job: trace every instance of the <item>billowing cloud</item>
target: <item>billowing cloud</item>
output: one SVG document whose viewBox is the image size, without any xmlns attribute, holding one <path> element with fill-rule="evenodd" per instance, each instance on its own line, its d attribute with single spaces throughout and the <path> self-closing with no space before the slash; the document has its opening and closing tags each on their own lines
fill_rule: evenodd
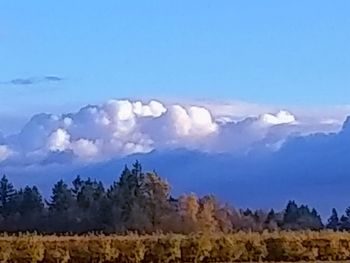
<svg viewBox="0 0 350 263">
<path fill-rule="evenodd" d="M 8 146 L 4 145 L 0 145 L 0 162 L 4 161 L 10 157 L 13 153 L 11 149 Z"/>
<path fill-rule="evenodd" d="M 19 132 L 11 135 L 0 135 L 0 168 L 2 173 L 6 173 L 16 185 L 37 184 L 49 196 L 50 188 L 54 182 L 62 178 L 70 182 L 76 174 L 94 177 L 110 183 L 115 178 L 115 174 L 126 163 L 131 163 L 137 158 L 149 169 L 156 168 L 160 174 L 166 175 L 177 193 L 192 191 L 200 193 L 212 192 L 224 200 L 232 201 L 241 206 L 262 207 L 266 205 L 280 207 L 290 198 L 298 198 L 305 203 L 318 204 L 322 198 L 330 202 L 322 204 L 321 210 L 325 213 L 336 203 L 343 208 L 348 206 L 348 190 L 350 165 L 348 161 L 350 154 L 350 119 L 344 122 L 345 117 L 350 111 L 350 106 L 327 108 L 323 111 L 304 108 L 271 107 L 238 103 L 206 103 L 197 102 L 167 103 L 154 100 L 148 102 L 125 100 L 111 100 L 99 105 L 87 105 L 75 112 L 59 114 L 40 113 L 32 117 Z M 250 189 L 257 194 L 251 196 Z"/>
<path fill-rule="evenodd" d="M 217 130 L 217 125 L 214 121 L 212 117 L 210 112 L 206 109 L 202 107 L 192 106 L 187 110 L 179 105 L 175 105 L 171 107 L 170 114 L 170 127 L 173 125 L 174 130 L 179 137 L 192 136 L 201 136 L 199 137 L 205 136 L 214 132 Z"/>
<path fill-rule="evenodd" d="M 31 163 L 54 162 L 58 156 L 60 161 L 69 159 L 88 162 L 97 161 L 139 153 L 148 153 L 154 150 L 161 150 L 181 148 L 206 152 L 216 153 L 245 154 L 253 151 L 277 151 L 289 137 L 312 134 L 316 132 L 333 131 L 338 128 L 339 122 L 322 119 L 304 119 L 302 115 L 298 116 L 286 110 L 270 110 L 251 116 L 251 112 L 246 118 L 237 118 L 242 112 L 226 104 L 222 107 L 206 104 L 202 105 L 194 103 L 171 103 L 167 104 L 154 100 L 145 103 L 140 101 L 122 100 L 112 100 L 100 105 L 88 105 L 73 113 L 66 113 L 59 115 L 42 113 L 33 116 L 18 134 L 0 138 L 0 162 L 7 161 L 14 163 Z"/>
<path fill-rule="evenodd" d="M 82 139 L 77 139 L 79 140 L 75 141 L 71 144 L 71 148 L 74 154 L 78 157 L 84 159 L 88 159 L 93 158 L 97 156 L 99 152 L 98 142 L 90 141 L 92 140 Z"/>
<path fill-rule="evenodd" d="M 48 147 L 50 151 L 64 151 L 69 148 L 70 142 L 70 136 L 67 131 L 61 128 L 59 128 L 51 134 L 48 138 Z"/>
<path fill-rule="evenodd" d="M 295 122 L 296 120 L 294 115 L 284 110 L 280 110 L 276 115 L 270 114 L 263 114 L 261 117 L 262 121 L 267 123 L 268 124 L 274 125 L 283 124 L 287 124 Z"/>
</svg>

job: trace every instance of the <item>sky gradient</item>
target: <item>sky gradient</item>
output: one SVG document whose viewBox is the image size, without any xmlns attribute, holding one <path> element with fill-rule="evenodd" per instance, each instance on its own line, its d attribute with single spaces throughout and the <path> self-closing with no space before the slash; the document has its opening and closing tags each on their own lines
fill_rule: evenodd
<svg viewBox="0 0 350 263">
<path fill-rule="evenodd" d="M 0 111 L 15 114 L 19 112 L 48 110 L 53 112 L 56 107 L 78 107 L 88 103 L 96 103 L 112 98 L 209 99 L 226 100 L 242 100 L 266 104 L 305 105 L 348 104 L 350 77 L 350 30 L 349 1 L 296 1 L 287 3 L 278 1 L 106 1 L 98 4 L 91 1 L 71 1 L 65 0 L 57 2 L 11 0 L 0 3 L 0 57 L 2 66 L 0 76 L 0 96 L 2 100 Z M 46 76 L 58 76 L 64 80 L 55 82 L 41 82 L 30 85 L 7 84 L 12 80 L 20 78 L 41 78 Z"/>
<path fill-rule="evenodd" d="M 114 0 L 96 1 L 67 0 L 55 1 L 34 0 L 30 1 L 0 1 L 0 172 L 6 174 L 18 185 L 37 183 L 44 192 L 59 178 L 67 179 L 77 174 L 96 176 L 100 181 L 115 178 L 116 165 L 122 166 L 138 157 L 151 169 L 159 169 L 179 192 L 217 193 L 224 200 L 235 201 L 239 206 L 282 207 L 290 197 L 313 205 L 318 203 L 327 214 L 335 203 L 342 208 L 348 205 L 350 139 L 350 118 L 344 123 L 346 117 L 350 115 L 350 28 L 350 1 L 260 1 L 184 1 L 118 1 Z"/>
</svg>

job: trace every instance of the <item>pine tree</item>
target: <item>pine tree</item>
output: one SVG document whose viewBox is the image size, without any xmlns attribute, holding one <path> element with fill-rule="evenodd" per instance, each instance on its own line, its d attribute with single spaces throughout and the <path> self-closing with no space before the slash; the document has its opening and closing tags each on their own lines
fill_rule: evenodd
<svg viewBox="0 0 350 263">
<path fill-rule="evenodd" d="M 102 183 L 95 180 L 91 180 L 89 177 L 87 180 L 82 180 L 78 177 L 73 183 L 73 191 L 76 199 L 77 209 L 76 213 L 77 215 L 78 226 L 79 232 L 96 231 L 101 231 L 104 229 L 104 225 L 101 223 L 103 220 L 103 215 L 101 211 L 102 200 L 105 198 L 106 194 Z"/>
<path fill-rule="evenodd" d="M 268 229 L 269 230 L 276 230 L 278 227 L 277 216 L 274 210 L 272 208 L 267 215 L 266 219 L 264 223 L 264 228 Z"/>
<path fill-rule="evenodd" d="M 15 218 L 13 223 L 16 227 L 16 231 L 39 231 L 45 228 L 44 221 L 44 208 L 45 210 L 43 199 L 36 186 L 31 187 L 27 186 L 23 189 L 20 189 L 13 197 L 11 200 L 11 205 L 13 208 Z"/>
<path fill-rule="evenodd" d="M 61 180 L 54 185 L 52 192 L 51 200 L 48 204 L 50 212 L 54 213 L 55 214 L 66 213 L 70 207 L 71 208 L 74 204 L 74 200 L 75 200 L 71 189 L 69 189 L 68 185 L 63 182 L 65 181 Z"/>
<path fill-rule="evenodd" d="M 3 216 L 7 216 L 10 211 L 11 207 L 9 207 L 9 204 L 11 200 L 16 193 L 16 192 L 12 184 L 10 183 L 5 175 L 4 174 L 0 181 L 0 211 Z"/>
<path fill-rule="evenodd" d="M 340 229 L 343 230 L 349 231 L 350 229 L 350 207 L 348 207 L 345 212 L 345 215 L 342 215 L 340 219 Z"/>
<path fill-rule="evenodd" d="M 102 183 L 95 180 L 93 181 L 89 178 L 85 181 L 81 181 L 80 184 L 81 184 L 80 189 L 76 192 L 76 196 L 78 205 L 81 209 L 86 210 L 93 206 L 95 202 L 96 201 L 100 200 L 103 196 L 105 192 L 104 188 Z"/>
<path fill-rule="evenodd" d="M 299 208 L 294 201 L 290 201 L 288 204 L 284 214 L 282 225 L 284 229 L 299 230 L 303 230 L 305 229 L 318 230 L 324 227 L 320 216 L 315 209 L 310 210 L 308 206 L 302 204 Z"/>
<path fill-rule="evenodd" d="M 75 220 L 78 215 L 78 213 L 76 205 L 76 201 L 73 194 L 72 190 L 65 184 L 63 180 L 61 180 L 55 184 L 52 190 L 51 201 L 47 203 L 49 210 L 49 220 L 54 224 L 50 227 L 56 232 L 69 232 L 74 230 L 74 224 L 78 223 Z"/>
<path fill-rule="evenodd" d="M 73 193 L 75 197 L 76 197 L 81 190 L 82 184 L 83 186 L 83 181 L 80 176 L 81 175 L 77 175 L 77 177 L 73 180 L 72 184 L 73 184 L 72 194 Z"/>
<path fill-rule="evenodd" d="M 313 230 L 319 230 L 323 228 L 323 225 L 321 217 L 318 213 L 314 207 L 311 211 L 310 216 L 312 219 L 312 223 L 306 228 Z"/>
<path fill-rule="evenodd" d="M 297 225 L 296 225 L 299 215 L 299 211 L 298 207 L 295 202 L 296 201 L 289 201 L 285 210 L 283 218 L 283 227 L 286 229 L 297 229 Z"/>
<path fill-rule="evenodd" d="M 23 214 L 37 213 L 41 213 L 44 208 L 44 205 L 42 197 L 38 190 L 39 189 L 35 186 L 32 187 L 26 186 L 23 191 L 22 194 L 23 195 L 21 199 L 20 212 Z"/>
<path fill-rule="evenodd" d="M 130 230 L 139 230 L 139 226 L 133 222 L 136 221 L 131 217 L 135 216 L 135 211 L 139 211 L 143 206 L 139 203 L 144 201 L 142 197 L 141 187 L 144 179 L 144 176 L 141 165 L 138 161 L 133 164 L 133 167 L 131 171 L 126 166 L 122 174 L 116 188 L 118 204 L 120 211 L 121 219 L 125 227 Z"/>
<path fill-rule="evenodd" d="M 338 214 L 335 208 L 333 208 L 332 211 L 332 213 L 329 219 L 328 220 L 326 227 L 329 229 L 336 230 L 338 230 L 340 226 L 340 222 L 339 219 Z"/>
</svg>

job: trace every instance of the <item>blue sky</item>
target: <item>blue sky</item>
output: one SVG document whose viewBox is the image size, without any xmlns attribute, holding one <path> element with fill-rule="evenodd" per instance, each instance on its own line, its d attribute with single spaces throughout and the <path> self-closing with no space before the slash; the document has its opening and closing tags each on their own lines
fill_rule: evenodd
<svg viewBox="0 0 350 263">
<path fill-rule="evenodd" d="M 210 177 L 192 177 L 197 166 L 209 174 L 224 167 L 218 158 L 219 168 L 205 159 L 188 158 L 190 169 L 181 177 L 176 169 L 170 169 L 178 180 L 187 180 L 231 196 L 254 181 L 259 189 L 269 189 L 270 196 L 264 192 L 247 198 L 248 203 L 258 196 L 258 202 L 274 198 L 283 202 L 294 195 L 310 201 L 326 196 L 326 201 L 333 202 L 333 193 L 337 191 L 338 204 L 348 204 L 348 190 L 349 122 L 339 135 L 316 135 L 284 145 L 290 135 L 339 131 L 350 108 L 336 105 L 350 104 L 350 0 L 325 1 L 321 0 L 296 1 L 242 0 L 201 0 L 125 1 L 111 0 L 98 1 L 64 0 L 57 1 L 37 0 L 0 0 L 0 170 L 11 176 L 19 175 L 17 183 L 35 180 L 45 183 L 62 175 L 60 169 L 75 170 L 71 163 L 75 161 L 96 161 L 124 155 L 147 152 L 153 149 L 167 150 L 181 148 L 206 152 L 233 154 L 282 150 L 266 165 L 244 160 L 241 166 L 227 159 L 227 175 L 231 175 L 233 169 L 237 169 L 237 184 L 218 177 L 214 184 Z M 100 103 L 113 98 L 159 99 L 164 105 L 155 102 L 141 106 L 128 101 L 117 101 L 94 108 L 86 107 L 81 113 L 64 116 L 40 115 L 28 122 L 31 115 L 42 112 L 64 113 L 77 110 L 89 103 Z M 185 103 L 195 99 L 213 100 L 221 106 L 224 113 L 198 107 L 186 108 Z M 157 162 L 173 164 L 173 168 L 184 168 L 171 158 L 156 158 Z M 246 101 L 256 103 L 247 105 L 221 105 L 219 101 Z M 267 182 L 276 188 L 260 187 L 262 172 Z M 244 111 L 241 122 L 232 122 L 240 111 Z M 272 112 L 275 106 L 279 109 L 286 108 L 292 112 Z M 182 106 L 165 105 L 167 101 L 178 101 Z M 242 119 L 251 114 L 247 111 L 254 111 L 257 118 Z M 324 203 L 328 212 L 331 206 Z M 309 171 L 316 171 L 314 178 Z"/>
<path fill-rule="evenodd" d="M 103 101 L 112 98 L 134 97 L 141 98 L 241 100 L 269 104 L 303 105 L 346 104 L 350 95 L 350 28 L 350 1 L 187 1 L 86 1 L 74 0 L 48 1 L 40 0 L 26 1 L 12 0 L 0 2 L 0 57 L 1 63 L 0 82 L 5 82 L 18 78 L 41 77 L 51 75 L 65 78 L 59 82 L 41 82 L 34 85 L 19 85 L 1 84 L 0 89 L 1 104 L 0 111 L 16 114 L 46 109 L 50 110 Z"/>
</svg>

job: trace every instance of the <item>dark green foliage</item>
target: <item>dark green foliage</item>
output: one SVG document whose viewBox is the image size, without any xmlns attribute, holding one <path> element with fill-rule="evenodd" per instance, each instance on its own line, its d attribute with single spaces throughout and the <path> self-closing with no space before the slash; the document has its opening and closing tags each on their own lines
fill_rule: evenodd
<svg viewBox="0 0 350 263">
<path fill-rule="evenodd" d="M 75 222 L 74 217 L 75 212 L 76 214 L 76 200 L 73 194 L 72 189 L 69 189 L 68 185 L 61 180 L 55 184 L 52 190 L 51 202 L 47 202 L 49 215 L 48 221 L 55 227 L 51 229 L 58 233 L 63 232 L 70 232 L 74 229 L 72 227 Z"/>
<path fill-rule="evenodd" d="M 63 180 L 61 180 L 55 184 L 52 190 L 51 202 L 49 203 L 48 204 L 49 210 L 52 214 L 56 214 L 65 213 L 68 209 L 74 205 L 75 200 L 73 194 L 73 192 Z"/>
<path fill-rule="evenodd" d="M 329 229 L 336 230 L 338 230 L 340 226 L 340 222 L 339 219 L 338 214 L 335 208 L 333 208 L 332 211 L 332 213 L 329 219 L 328 220 L 326 227 Z"/>
<path fill-rule="evenodd" d="M 140 163 L 136 161 L 130 169 L 126 166 L 117 180 L 106 190 L 103 184 L 99 181 L 88 178 L 84 179 L 79 176 L 75 178 L 70 186 L 61 180 L 53 186 L 50 199 L 45 202 L 36 187 L 26 187 L 17 191 L 4 175 L 0 181 L 0 230 L 12 232 L 17 231 L 37 231 L 43 233 L 84 233 L 88 232 L 123 233 L 130 231 L 141 233 L 163 232 L 186 233 L 198 232 L 209 233 L 220 232 L 229 233 L 241 230 L 248 231 L 257 231 L 285 229 L 290 230 L 318 230 L 324 227 L 320 217 L 315 209 L 311 209 L 305 205 L 299 205 L 293 201 L 288 202 L 285 210 L 281 212 L 245 209 L 238 211 L 226 204 L 221 204 L 212 194 L 199 198 L 193 194 L 185 195 L 175 198 L 170 195 L 171 186 L 155 172 L 144 172 Z M 334 230 L 350 230 L 350 209 L 339 219 L 337 212 L 334 208 L 326 226 L 326 228 Z"/>
<path fill-rule="evenodd" d="M 299 207 L 294 201 L 290 201 L 287 205 L 284 215 L 282 225 L 284 229 L 296 230 L 309 229 L 314 230 L 318 230 L 323 228 L 322 220 L 315 209 L 310 210 L 308 206 L 302 205 Z"/>
<path fill-rule="evenodd" d="M 0 210 L 2 215 L 4 215 L 8 214 L 10 208 L 9 205 L 10 202 L 12 197 L 16 194 L 16 192 L 12 184 L 10 183 L 5 175 L 2 176 L 0 183 Z"/>
</svg>

